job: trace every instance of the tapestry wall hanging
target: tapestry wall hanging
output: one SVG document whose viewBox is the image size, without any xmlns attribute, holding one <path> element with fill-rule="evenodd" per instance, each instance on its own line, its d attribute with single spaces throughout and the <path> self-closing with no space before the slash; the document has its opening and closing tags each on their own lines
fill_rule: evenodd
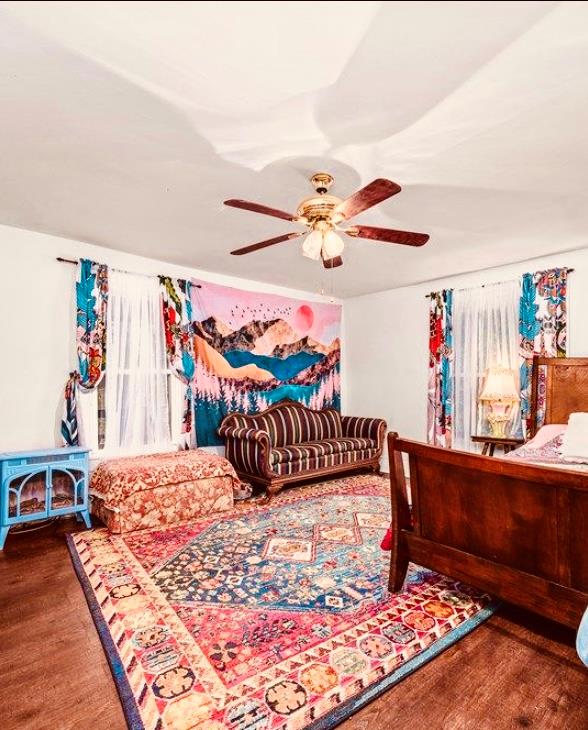
<svg viewBox="0 0 588 730">
<path fill-rule="evenodd" d="M 313 408 L 340 407 L 340 305 L 306 301 L 270 294 L 246 291 L 198 280 L 192 288 L 192 313 L 196 362 L 194 385 L 197 442 L 199 446 L 219 445 L 223 443 L 216 432 L 224 416 L 233 411 L 255 413 L 284 398 L 296 400 Z"/>
</svg>

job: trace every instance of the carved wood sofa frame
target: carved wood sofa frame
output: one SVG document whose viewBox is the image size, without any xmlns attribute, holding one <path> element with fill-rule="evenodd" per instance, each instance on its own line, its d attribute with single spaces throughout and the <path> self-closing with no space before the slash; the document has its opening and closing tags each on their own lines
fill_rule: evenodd
<svg viewBox="0 0 588 730">
<path fill-rule="evenodd" d="M 246 469 L 241 465 L 234 464 L 238 476 L 244 480 L 262 486 L 266 491 L 268 498 L 280 491 L 284 486 L 292 483 L 361 470 L 370 470 L 380 474 L 380 461 L 385 445 L 385 437 L 387 429 L 386 422 L 381 419 L 341 416 L 343 431 L 343 438 L 346 438 L 346 423 L 354 423 L 364 428 L 366 437 L 372 437 L 377 444 L 377 448 L 373 456 L 369 458 L 347 463 L 306 470 L 290 474 L 277 474 L 271 469 L 269 456 L 271 451 L 270 437 L 262 431 L 253 434 L 243 435 L 248 439 L 252 438 L 259 441 L 260 458 L 257 459 L 257 466 L 256 470 Z M 272 405 L 263 412 L 251 415 L 258 416 L 270 413 L 281 408 L 285 405 L 297 408 L 306 409 L 305 405 L 290 399 L 284 399 Z M 241 412 L 234 412 L 227 415 L 223 420 L 219 428 L 219 434 L 224 435 L 226 431 L 226 424 L 230 422 L 233 416 L 243 416 Z M 323 409 L 324 412 L 333 409 Z"/>
</svg>

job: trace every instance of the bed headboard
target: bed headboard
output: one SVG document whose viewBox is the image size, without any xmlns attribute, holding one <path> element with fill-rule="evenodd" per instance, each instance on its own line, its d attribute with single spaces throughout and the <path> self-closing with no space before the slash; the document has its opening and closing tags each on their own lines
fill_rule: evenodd
<svg viewBox="0 0 588 730">
<path fill-rule="evenodd" d="M 530 409 L 531 437 L 535 435 L 537 428 L 537 410 L 539 389 L 545 387 L 545 424 L 566 424 L 571 412 L 588 412 L 588 358 L 546 358 L 537 357 L 533 359 Z"/>
</svg>

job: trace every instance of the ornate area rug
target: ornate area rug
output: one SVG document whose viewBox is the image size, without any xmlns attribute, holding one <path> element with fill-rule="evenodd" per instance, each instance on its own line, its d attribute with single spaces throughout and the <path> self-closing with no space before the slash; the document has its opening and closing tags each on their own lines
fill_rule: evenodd
<svg viewBox="0 0 588 730">
<path fill-rule="evenodd" d="M 179 527 L 138 532 L 120 536 L 98 529 L 69 536 L 70 550 L 113 671 L 130 728 L 153 730 L 241 730 L 331 728 L 475 627 L 493 612 L 489 597 L 446 577 L 412 566 L 404 592 L 392 596 L 386 590 L 389 556 L 378 545 L 389 523 L 389 482 L 380 476 L 361 475 L 284 492 L 266 506 L 251 504 Z"/>
</svg>

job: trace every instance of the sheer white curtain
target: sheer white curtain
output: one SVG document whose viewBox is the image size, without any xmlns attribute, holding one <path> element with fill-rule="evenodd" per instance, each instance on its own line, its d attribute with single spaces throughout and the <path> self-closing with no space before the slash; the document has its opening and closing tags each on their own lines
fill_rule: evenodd
<svg viewBox="0 0 588 730">
<path fill-rule="evenodd" d="M 471 441 L 471 435 L 481 435 L 487 431 L 483 409 L 479 406 L 478 399 L 486 369 L 492 367 L 506 367 L 513 370 L 518 381 L 519 373 L 519 311 L 520 283 L 518 280 L 454 291 L 453 300 L 453 321 L 455 386 L 454 401 L 454 448 L 473 451 L 478 449 Z M 512 433 L 520 431 L 520 413 L 517 407 L 512 423 Z"/>
<path fill-rule="evenodd" d="M 99 446 L 98 419 L 98 386 L 88 391 L 83 391 L 81 387 L 78 390 L 77 402 L 78 412 L 78 430 L 80 434 L 80 442 L 90 449 L 93 452 L 98 450 Z"/>
<path fill-rule="evenodd" d="M 167 383 L 168 375 L 160 297 L 159 283 L 156 278 L 125 273 L 111 270 L 109 277 L 107 348 L 107 361 L 105 385 L 105 406 L 106 412 L 105 451 L 122 451 L 129 453 L 171 448 L 169 421 Z"/>
</svg>

